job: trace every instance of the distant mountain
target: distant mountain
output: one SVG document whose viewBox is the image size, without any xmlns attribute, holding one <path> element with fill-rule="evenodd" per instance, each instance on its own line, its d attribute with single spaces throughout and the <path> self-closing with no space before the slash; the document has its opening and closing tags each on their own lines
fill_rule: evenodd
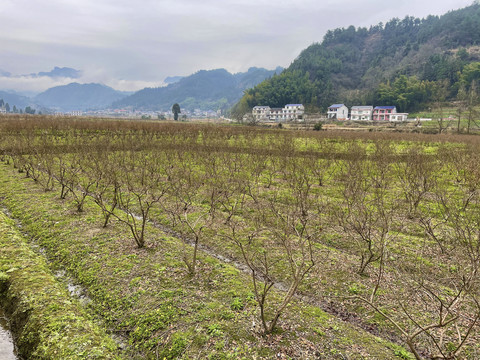
<svg viewBox="0 0 480 360">
<path fill-rule="evenodd" d="M 402 20 L 395 18 L 387 22 L 366 28 L 352 26 L 328 31 L 320 44 L 316 43 L 303 50 L 286 70 L 248 90 L 232 111 L 237 118 L 257 105 L 267 105 L 273 107 L 282 107 L 288 103 L 303 103 L 309 111 L 325 111 L 328 106 L 335 103 L 344 103 L 348 106 L 357 105 L 396 105 L 398 110 L 408 112 L 426 108 L 443 96 L 446 100 L 454 100 L 461 89 L 469 91 L 473 80 L 480 82 L 480 71 L 475 71 L 480 65 L 480 3 L 476 0 L 473 5 L 438 16 L 429 16 L 423 19 L 406 17 Z M 442 88 L 446 88 L 446 94 L 442 95 Z"/>
<path fill-rule="evenodd" d="M 34 100 L 45 107 L 61 111 L 65 111 L 97 109 L 108 107 L 111 103 L 120 100 L 126 95 L 107 86 L 93 83 L 87 84 L 72 83 L 67 85 L 54 87 L 49 89 L 44 92 L 37 95 Z"/>
<path fill-rule="evenodd" d="M 23 109 L 28 106 L 32 106 L 33 104 L 32 100 L 30 98 L 16 94 L 4 91 L 0 91 L 0 99 L 3 99 L 5 103 L 8 103 L 11 109 L 12 109 L 14 105 L 19 109 Z"/>
<path fill-rule="evenodd" d="M 164 79 L 164 81 L 165 84 L 172 84 L 177 82 L 183 78 L 185 77 L 181 76 L 170 76 Z"/>
<path fill-rule="evenodd" d="M 36 74 L 31 74 L 34 76 L 43 76 L 55 78 L 61 78 L 59 77 L 76 79 L 81 77 L 82 73 L 80 70 L 72 69 L 74 68 L 62 67 L 63 68 L 58 67 L 54 67 L 54 69 L 48 72 L 40 72 Z"/>
<path fill-rule="evenodd" d="M 182 78 L 177 82 L 171 84 L 165 87 L 155 88 L 147 88 L 139 91 L 134 94 L 116 102 L 112 106 L 116 108 L 127 108 L 147 110 L 158 110 L 169 111 L 174 103 L 179 103 L 181 109 L 192 110 L 196 109 L 209 110 L 227 109 L 240 99 L 245 90 L 272 76 L 277 72 L 282 71 L 281 67 L 274 70 L 268 70 L 260 68 L 251 68 L 245 73 L 230 74 L 226 69 L 206 70 L 202 70 L 190 76 Z"/>
<path fill-rule="evenodd" d="M 0 76 L 5 77 L 21 77 L 25 76 L 34 77 L 40 77 L 63 78 L 67 78 L 76 79 L 81 77 L 82 71 L 71 68 L 65 67 L 59 68 L 61 67 L 54 67 L 54 69 L 48 72 L 41 72 L 22 75 L 13 75 L 9 72 L 2 69 L 0 69 Z"/>
</svg>

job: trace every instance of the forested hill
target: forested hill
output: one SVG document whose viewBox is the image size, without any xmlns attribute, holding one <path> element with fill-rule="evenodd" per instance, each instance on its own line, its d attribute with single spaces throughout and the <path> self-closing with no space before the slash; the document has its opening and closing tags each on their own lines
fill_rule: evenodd
<svg viewBox="0 0 480 360">
<path fill-rule="evenodd" d="M 466 95 L 472 88 L 472 80 L 480 79 L 480 6 L 478 0 L 473 5 L 459 10 L 449 12 L 442 16 L 429 16 L 424 19 L 407 17 L 402 20 L 396 18 L 369 28 L 357 28 L 353 26 L 328 31 L 324 37 L 323 42 L 311 45 L 300 54 L 285 71 L 261 83 L 254 88 L 247 91 L 241 100 L 232 108 L 232 116 L 240 117 L 255 105 L 267 105 L 273 107 L 281 107 L 289 103 L 304 103 L 308 111 L 325 111 L 327 107 L 333 103 L 344 103 L 349 106 L 356 105 L 396 105 L 400 111 L 412 111 L 424 107 L 429 103 L 455 99 Z"/>
<path fill-rule="evenodd" d="M 233 105 L 241 98 L 245 89 L 251 88 L 266 79 L 272 76 L 277 72 L 279 73 L 284 69 L 269 70 L 253 67 L 244 73 L 231 74 L 225 69 L 208 70 L 210 71 L 202 70 L 192 75 L 182 78 L 177 82 L 171 84 L 165 87 L 143 89 L 128 97 L 114 103 L 112 107 L 121 108 L 130 107 L 134 109 L 153 110 L 161 110 L 165 111 L 170 110 L 174 103 L 179 103 L 182 109 L 192 110 L 196 109 L 207 110 L 229 109 Z"/>
</svg>

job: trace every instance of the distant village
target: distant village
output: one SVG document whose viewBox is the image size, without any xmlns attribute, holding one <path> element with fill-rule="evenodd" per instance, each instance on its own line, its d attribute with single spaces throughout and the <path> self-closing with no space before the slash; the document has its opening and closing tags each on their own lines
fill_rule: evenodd
<svg viewBox="0 0 480 360">
<path fill-rule="evenodd" d="M 303 104 L 288 104 L 281 108 L 272 108 L 269 106 L 255 106 L 252 111 L 244 116 L 244 122 L 251 120 L 258 122 L 299 122 L 308 121 L 314 119 L 318 120 L 359 121 L 397 122 L 414 121 L 424 121 L 432 119 L 408 119 L 408 113 L 399 113 L 395 106 L 353 106 L 349 109 L 345 104 L 334 104 L 329 107 L 327 113 L 319 114 L 305 114 L 305 108 Z M 108 109 L 106 110 L 76 111 L 64 112 L 56 112 L 52 115 L 65 116 L 89 116 L 134 118 L 151 119 L 171 119 L 174 114 L 170 111 L 137 111 L 129 109 Z M 208 111 L 197 109 L 193 111 L 182 109 L 181 114 L 181 120 L 185 120 L 188 118 L 203 119 L 222 119 L 231 121 L 233 120 L 225 118 L 220 110 L 214 111 Z M 5 114 L 11 112 L 8 104 L 3 102 L 0 98 L 0 114 Z M 36 110 L 26 107 L 25 113 L 34 114 Z M 17 111 L 15 107 L 13 113 L 23 113 L 23 110 Z"/>
<path fill-rule="evenodd" d="M 354 106 L 349 110 L 347 106 L 343 104 L 334 104 L 329 107 L 326 115 L 326 119 L 344 121 L 344 120 L 361 121 L 403 122 L 408 120 L 408 113 L 398 113 L 395 106 Z M 272 121 L 277 122 L 296 121 L 300 121 L 304 120 L 305 112 L 305 107 L 301 104 L 288 104 L 283 108 L 271 108 L 268 106 L 255 106 L 252 110 L 252 118 L 258 122 L 265 122 Z"/>
<path fill-rule="evenodd" d="M 154 119 L 169 119 L 173 118 L 173 114 L 172 110 L 166 111 L 132 110 L 133 109 L 112 109 L 90 110 L 55 111 L 47 109 L 41 109 L 44 111 L 38 111 L 28 105 L 25 109 L 17 108 L 14 104 L 11 109 L 9 104 L 0 99 L 0 115 L 9 113 L 18 114 L 40 114 L 59 116 L 71 116 L 75 117 L 82 116 L 107 117 Z M 181 109 L 181 114 L 180 119 L 193 118 L 201 119 L 218 118 L 222 117 L 222 112 L 219 110 L 206 110 L 196 109 L 191 111 L 187 109 Z"/>
</svg>

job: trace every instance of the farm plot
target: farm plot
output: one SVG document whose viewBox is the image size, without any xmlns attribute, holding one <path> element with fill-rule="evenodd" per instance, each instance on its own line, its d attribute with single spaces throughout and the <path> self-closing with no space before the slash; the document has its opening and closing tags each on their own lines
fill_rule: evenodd
<svg viewBox="0 0 480 360">
<path fill-rule="evenodd" d="M 478 242 L 479 157 L 476 139 L 397 135 L 301 133 L 259 130 L 253 128 L 101 121 L 36 119 L 11 119 L 2 123 L 3 203 L 29 228 L 57 266 L 65 267 L 90 292 L 93 310 L 102 314 L 111 328 L 128 339 L 128 356 L 167 357 L 265 357 L 284 356 L 310 358 L 320 357 L 391 358 L 392 354 L 405 358 L 477 358 L 480 309 L 478 275 L 480 248 Z"/>
</svg>

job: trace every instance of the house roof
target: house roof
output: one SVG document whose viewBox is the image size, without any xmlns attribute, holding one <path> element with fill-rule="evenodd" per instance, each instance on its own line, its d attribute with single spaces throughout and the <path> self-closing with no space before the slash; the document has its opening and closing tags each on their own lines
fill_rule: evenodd
<svg viewBox="0 0 480 360">
<path fill-rule="evenodd" d="M 284 105 L 287 106 L 303 106 L 303 104 L 286 104 L 288 105 Z"/>
<path fill-rule="evenodd" d="M 329 107 L 330 108 L 339 108 L 345 106 L 344 104 L 334 104 Z"/>
<path fill-rule="evenodd" d="M 394 109 L 397 107 L 393 106 L 376 106 L 375 109 Z"/>
<path fill-rule="evenodd" d="M 373 109 L 373 106 L 352 106 L 352 109 Z"/>
</svg>

